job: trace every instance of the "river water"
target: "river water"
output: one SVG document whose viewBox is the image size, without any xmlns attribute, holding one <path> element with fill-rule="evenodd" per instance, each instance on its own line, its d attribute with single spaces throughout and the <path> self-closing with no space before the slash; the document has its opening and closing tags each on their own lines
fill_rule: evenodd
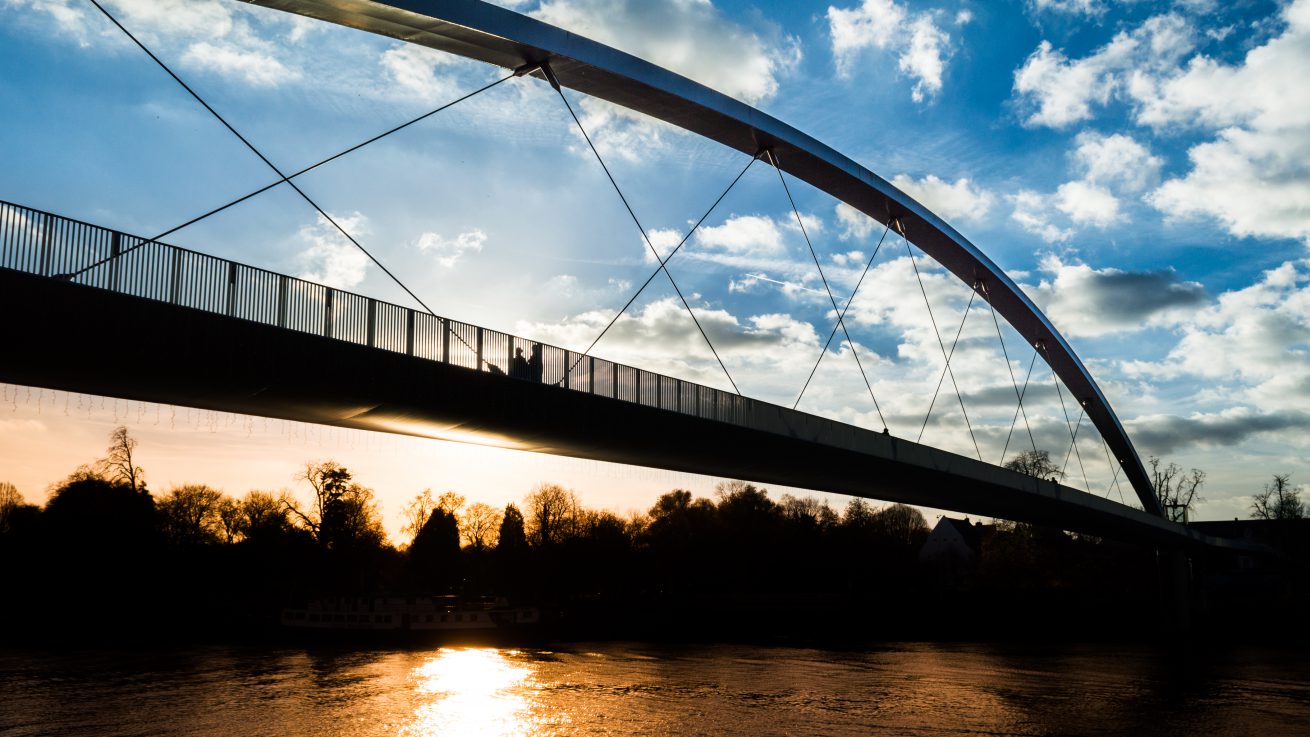
<svg viewBox="0 0 1310 737">
<path fill-rule="evenodd" d="M 1151 735 L 1310 735 L 1310 667 L 1301 654 L 1240 648 L 1178 654 L 1131 647 L 902 644 L 855 652 L 752 646 L 669 646 L 607 643 L 552 649 L 447 648 L 427 650 L 331 651 L 190 648 L 172 652 L 0 653 L 0 736 L 81 735 L 104 737 L 139 735 L 433 736 L 562 735 Z"/>
</svg>

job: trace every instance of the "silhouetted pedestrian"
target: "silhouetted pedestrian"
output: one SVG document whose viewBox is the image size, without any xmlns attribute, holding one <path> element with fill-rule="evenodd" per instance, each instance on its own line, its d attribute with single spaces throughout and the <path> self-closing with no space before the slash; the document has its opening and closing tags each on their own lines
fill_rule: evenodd
<svg viewBox="0 0 1310 737">
<path fill-rule="evenodd" d="M 531 380 L 539 382 L 542 380 L 543 372 L 542 345 L 536 342 L 531 349 L 531 355 L 527 362 L 528 375 Z"/>
<path fill-rule="evenodd" d="M 528 361 L 524 358 L 522 348 L 515 348 L 515 355 L 512 360 L 509 373 L 511 377 L 519 379 L 528 379 L 530 376 L 530 369 Z"/>
</svg>

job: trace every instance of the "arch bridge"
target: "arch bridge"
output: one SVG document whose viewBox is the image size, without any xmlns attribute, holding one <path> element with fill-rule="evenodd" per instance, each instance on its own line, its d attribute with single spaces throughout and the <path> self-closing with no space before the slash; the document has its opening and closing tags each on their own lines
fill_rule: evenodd
<svg viewBox="0 0 1310 737">
<path fill-rule="evenodd" d="M 1141 508 L 1114 501 L 1105 494 L 1023 474 L 921 442 L 828 419 L 742 395 L 606 361 L 586 351 L 567 350 L 348 292 L 165 244 L 162 237 L 276 186 L 287 184 L 330 221 L 293 179 L 382 137 L 378 136 L 299 172 L 284 173 L 133 36 L 132 40 L 277 174 L 277 181 L 156 237 L 135 236 L 10 203 L 0 203 L 0 311 L 9 316 L 7 356 L 0 366 L 3 382 L 356 428 L 439 438 L 794 486 L 1044 524 L 1094 534 L 1177 547 L 1203 545 L 1243 549 L 1243 543 L 1210 538 L 1166 518 L 1136 451 L 1101 389 L 1065 339 L 1011 278 L 965 237 L 897 188 L 844 155 L 755 108 L 643 60 L 520 14 L 477 0 L 250 0 L 257 4 L 418 44 L 501 67 L 509 77 L 533 75 L 563 95 L 566 89 L 606 100 L 690 131 L 742 153 L 746 167 L 761 165 L 803 181 L 864 213 L 945 268 L 1013 328 L 1067 389 L 1078 411 L 1077 429 L 1066 414 L 1073 454 L 1084 418 L 1100 433 L 1115 485 L 1123 478 Z M 944 364 L 938 386 L 949 376 L 967 423 L 967 412 L 950 363 L 955 349 L 933 320 Z M 858 360 L 843 317 L 855 294 L 842 307 L 823 278 L 836 323 Z M 659 264 L 646 284 L 662 273 L 678 289 L 666 266 L 679 249 L 662 256 L 651 247 Z M 1020 418 L 1026 397 L 1006 354 Z M 529 367 L 514 360 L 517 352 L 532 356 Z M 801 232 L 805 225 L 787 189 Z"/>
</svg>

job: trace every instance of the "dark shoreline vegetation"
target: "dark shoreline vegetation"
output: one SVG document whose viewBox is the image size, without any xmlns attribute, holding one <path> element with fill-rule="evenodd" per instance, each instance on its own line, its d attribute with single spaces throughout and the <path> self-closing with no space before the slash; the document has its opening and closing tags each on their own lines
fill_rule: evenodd
<svg viewBox="0 0 1310 737">
<path fill-rule="evenodd" d="M 583 507 L 573 492 L 555 484 L 539 484 L 523 500 L 500 511 L 453 493 L 421 493 L 406 507 L 408 545 L 388 544 L 373 493 L 332 460 L 308 464 L 300 478 L 314 491 L 308 506 L 288 494 L 252 491 L 239 500 L 202 485 L 179 486 L 156 496 L 132 456 L 137 443 L 121 427 L 113 433 L 108 455 L 52 486 L 45 506 L 24 505 L 10 484 L 0 498 L 0 557 L 4 572 L 0 640 L 16 645 L 218 642 L 294 642 L 299 639 L 277 626 L 281 610 L 316 598 L 381 594 L 491 596 L 541 608 L 545 621 L 534 637 L 542 641 L 629 639 L 657 641 L 726 641 L 851 646 L 912 639 L 1158 640 L 1183 634 L 1163 585 L 1165 567 L 1153 549 L 1021 524 L 963 525 L 980 552 L 975 562 L 921 556 L 930 528 L 917 509 L 853 499 L 839 512 L 820 500 L 784 495 L 775 502 L 764 489 L 742 482 L 720 483 L 714 499 L 697 498 L 683 489 L 663 494 L 648 512 L 624 516 Z M 1250 576 L 1236 575 L 1246 563 L 1196 557 L 1190 562 L 1200 590 L 1190 596 L 1196 630 L 1223 639 L 1289 638 L 1276 623 L 1307 613 L 1304 528 L 1287 535 L 1290 555 Z"/>
</svg>

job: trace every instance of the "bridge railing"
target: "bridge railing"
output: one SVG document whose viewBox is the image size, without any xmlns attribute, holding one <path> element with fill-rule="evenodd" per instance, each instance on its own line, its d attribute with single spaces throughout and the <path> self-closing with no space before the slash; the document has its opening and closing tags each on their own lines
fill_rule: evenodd
<svg viewBox="0 0 1310 737">
<path fill-rule="evenodd" d="M 273 326 L 518 379 L 728 423 L 747 425 L 757 402 L 735 394 L 412 309 L 278 273 L 143 238 L 0 200 L 0 267 Z M 528 359 L 539 346 L 541 376 L 523 376 L 512 368 L 518 349 Z"/>
</svg>

